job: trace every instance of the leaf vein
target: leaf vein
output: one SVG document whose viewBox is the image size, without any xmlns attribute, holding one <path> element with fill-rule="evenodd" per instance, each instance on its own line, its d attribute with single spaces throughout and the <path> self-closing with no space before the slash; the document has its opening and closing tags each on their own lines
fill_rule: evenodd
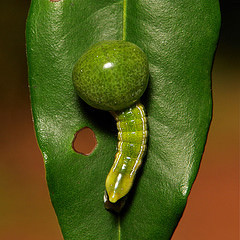
<svg viewBox="0 0 240 240">
<path fill-rule="evenodd" d="M 127 4 L 127 0 L 123 0 L 123 32 L 122 36 L 123 40 L 126 40 L 126 23 L 127 25 L 126 21 L 127 13 L 126 12 Z"/>
</svg>

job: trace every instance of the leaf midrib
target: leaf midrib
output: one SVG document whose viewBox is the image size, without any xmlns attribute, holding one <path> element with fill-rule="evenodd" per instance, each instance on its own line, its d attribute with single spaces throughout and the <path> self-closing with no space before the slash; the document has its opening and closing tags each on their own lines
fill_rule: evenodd
<svg viewBox="0 0 240 240">
<path fill-rule="evenodd" d="M 122 40 L 126 40 L 126 18 L 127 16 L 126 15 L 127 1 L 128 0 L 123 0 L 123 27 Z"/>
<path fill-rule="evenodd" d="M 127 0 L 123 0 L 123 25 L 122 30 L 123 28 L 122 36 L 122 40 L 126 40 L 126 20 L 127 16 L 126 12 L 127 4 Z M 120 215 L 118 215 L 118 240 L 121 240 L 121 222 Z"/>
</svg>

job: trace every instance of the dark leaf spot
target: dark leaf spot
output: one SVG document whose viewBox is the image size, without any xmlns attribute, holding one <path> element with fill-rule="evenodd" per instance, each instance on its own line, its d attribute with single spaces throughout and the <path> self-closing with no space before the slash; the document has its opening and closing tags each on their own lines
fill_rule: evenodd
<svg viewBox="0 0 240 240">
<path fill-rule="evenodd" d="M 97 142 L 96 137 L 92 129 L 88 127 L 84 127 L 75 133 L 74 138 L 72 144 L 72 148 L 73 148 L 75 152 L 85 155 L 89 155 L 93 152 L 97 145 Z"/>
</svg>

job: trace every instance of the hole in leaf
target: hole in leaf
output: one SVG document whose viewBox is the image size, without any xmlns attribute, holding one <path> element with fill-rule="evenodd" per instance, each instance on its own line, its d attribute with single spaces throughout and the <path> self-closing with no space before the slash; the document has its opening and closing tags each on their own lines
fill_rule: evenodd
<svg viewBox="0 0 240 240">
<path fill-rule="evenodd" d="M 75 152 L 85 155 L 90 155 L 96 147 L 97 146 L 97 142 L 96 137 L 92 129 L 88 127 L 84 127 L 75 133 L 74 138 L 72 144 L 72 148 L 73 148 Z"/>
</svg>

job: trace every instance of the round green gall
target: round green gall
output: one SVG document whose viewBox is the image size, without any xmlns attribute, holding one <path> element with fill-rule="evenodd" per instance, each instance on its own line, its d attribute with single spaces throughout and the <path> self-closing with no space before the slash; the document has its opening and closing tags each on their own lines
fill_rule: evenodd
<svg viewBox="0 0 240 240">
<path fill-rule="evenodd" d="M 139 47 L 132 43 L 121 40 L 113 40 L 111 41 L 104 41 L 92 46 L 88 51 L 84 53 L 74 66 L 73 73 L 73 82 L 78 95 L 89 105 L 98 109 L 112 111 L 125 109 L 135 103 L 142 95 L 147 87 L 149 76 L 149 67 L 146 55 L 144 53 Z"/>
</svg>

